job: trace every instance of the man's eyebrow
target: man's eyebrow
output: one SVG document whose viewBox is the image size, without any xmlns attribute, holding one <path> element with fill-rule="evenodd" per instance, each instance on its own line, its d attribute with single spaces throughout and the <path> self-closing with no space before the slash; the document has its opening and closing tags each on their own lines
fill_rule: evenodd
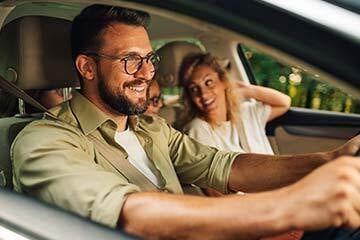
<svg viewBox="0 0 360 240">
<path fill-rule="evenodd" d="M 133 51 L 129 52 L 127 51 L 123 51 L 118 54 L 120 55 L 141 55 L 137 52 Z"/>
<path fill-rule="evenodd" d="M 154 53 L 154 51 L 150 50 L 152 51 L 150 51 L 143 56 L 143 55 L 138 52 L 134 51 L 123 51 L 117 52 L 117 54 L 115 55 L 120 56 L 129 56 L 138 55 L 144 57 L 149 55 L 150 54 Z"/>
</svg>

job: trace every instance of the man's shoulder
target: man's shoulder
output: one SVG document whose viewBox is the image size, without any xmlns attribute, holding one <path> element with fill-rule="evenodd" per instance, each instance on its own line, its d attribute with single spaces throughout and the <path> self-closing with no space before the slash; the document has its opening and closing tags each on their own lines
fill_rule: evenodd
<svg viewBox="0 0 360 240">
<path fill-rule="evenodd" d="M 54 119 L 49 119 L 43 118 L 45 119 L 36 120 L 30 123 L 22 129 L 14 141 L 14 143 L 19 141 L 23 143 L 29 143 L 33 142 L 35 144 L 45 141 L 50 142 L 54 140 L 67 138 L 68 139 L 75 139 L 82 136 L 81 130 L 76 127 L 60 120 Z"/>
<path fill-rule="evenodd" d="M 14 140 L 13 145 L 18 142 L 25 143 L 31 145 L 32 142 L 36 144 L 44 141 L 48 141 L 49 143 L 54 140 L 67 138 L 70 139 L 76 139 L 83 135 L 80 129 L 70 111 L 67 104 L 63 104 L 51 109 L 49 113 L 45 113 L 42 119 L 35 120 L 26 125 L 19 133 Z"/>
</svg>

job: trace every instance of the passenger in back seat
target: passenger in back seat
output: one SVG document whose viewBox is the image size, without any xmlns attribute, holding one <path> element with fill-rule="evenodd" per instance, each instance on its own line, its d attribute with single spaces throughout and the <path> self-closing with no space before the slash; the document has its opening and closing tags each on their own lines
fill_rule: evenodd
<svg viewBox="0 0 360 240">
<path fill-rule="evenodd" d="M 63 88 L 47 90 L 26 90 L 25 92 L 28 94 L 40 103 L 46 108 L 49 109 L 58 105 L 67 100 L 63 93 Z M 1 89 L 0 90 L 0 118 L 5 117 L 10 117 L 14 116 L 19 113 L 19 109 L 18 98 L 7 92 Z M 28 104 L 25 104 L 25 111 L 27 114 L 34 113 L 38 113 L 40 110 Z M 69 96 L 66 97 L 69 99 L 72 97 L 71 92 L 69 92 Z"/>
<path fill-rule="evenodd" d="M 217 57 L 207 53 L 197 53 L 189 56 L 184 59 L 180 70 L 179 77 L 184 89 L 185 115 L 194 117 L 185 127 L 184 132 L 201 143 L 217 148 L 221 150 L 254 153 L 258 153 L 273 154 L 271 146 L 266 136 L 265 127 L 267 122 L 285 113 L 289 109 L 291 100 L 287 95 L 272 89 L 259 86 L 255 86 L 238 81 L 236 82 L 231 82 L 225 69 L 223 69 Z"/>
<path fill-rule="evenodd" d="M 81 79 L 81 92 L 74 92 L 71 100 L 51 109 L 50 113 L 45 113 L 44 119 L 32 122 L 21 131 L 13 143 L 11 153 L 14 172 L 14 189 L 114 228 L 121 228 L 128 232 L 147 239 L 255 239 L 298 228 L 316 230 L 343 225 L 354 227 L 360 226 L 359 206 L 360 198 L 360 163 L 356 157 L 350 157 L 360 149 L 360 135 L 335 151 L 292 156 L 276 156 L 260 154 L 242 154 L 234 152 L 224 152 L 201 144 L 169 126 L 163 119 L 140 115 L 146 111 L 148 85 L 154 77 L 160 58 L 153 52 L 146 28 L 149 18 L 147 13 L 124 8 L 104 5 L 92 5 L 87 7 L 74 19 L 72 27 L 72 50 L 74 63 Z M 205 187 L 212 187 L 224 193 L 241 190 L 257 192 L 241 196 L 235 195 L 218 198 L 184 196 L 180 183 L 196 184 Z"/>
<path fill-rule="evenodd" d="M 27 90 L 26 92 L 36 100 L 42 104 L 45 108 L 49 109 L 56 106 L 69 99 L 71 99 L 72 96 L 70 91 L 68 96 L 64 96 L 64 92 L 62 87 L 57 89 L 43 90 Z"/>
<path fill-rule="evenodd" d="M 144 114 L 151 116 L 156 116 L 158 115 L 160 110 L 163 105 L 163 100 L 159 84 L 157 80 L 155 79 L 153 79 L 150 84 L 149 87 L 148 106 L 146 111 Z"/>
</svg>

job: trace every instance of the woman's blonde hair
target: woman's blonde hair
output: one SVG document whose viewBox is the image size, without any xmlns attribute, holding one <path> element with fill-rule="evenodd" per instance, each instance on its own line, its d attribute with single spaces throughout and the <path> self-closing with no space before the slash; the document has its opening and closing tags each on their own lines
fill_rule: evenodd
<svg viewBox="0 0 360 240">
<path fill-rule="evenodd" d="M 221 82 L 225 83 L 225 94 L 227 113 L 227 119 L 233 123 L 237 125 L 239 117 L 239 105 L 240 101 L 239 97 L 234 94 L 234 88 L 231 83 L 229 79 L 228 75 L 224 68 L 220 65 L 219 60 L 216 56 L 214 56 L 209 53 L 196 53 L 188 56 L 184 59 L 180 68 L 179 74 L 179 78 L 184 89 L 183 94 L 183 99 L 185 107 L 184 116 L 188 119 L 189 117 L 193 118 L 197 115 L 204 118 L 210 125 L 214 127 L 221 123 L 210 120 L 200 112 L 195 105 L 192 100 L 192 98 L 188 88 L 188 84 L 194 70 L 199 66 L 207 66 L 217 73 Z"/>
</svg>

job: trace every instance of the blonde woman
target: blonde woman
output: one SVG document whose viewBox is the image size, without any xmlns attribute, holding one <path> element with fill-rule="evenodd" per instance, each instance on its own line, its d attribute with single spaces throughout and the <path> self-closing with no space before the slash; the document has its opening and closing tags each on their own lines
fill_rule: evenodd
<svg viewBox="0 0 360 240">
<path fill-rule="evenodd" d="M 184 99 L 188 113 L 185 114 L 194 118 L 186 125 L 184 129 L 187 134 L 202 143 L 222 150 L 229 151 L 247 152 L 256 153 L 273 153 L 265 133 L 265 127 L 267 122 L 285 113 L 289 109 L 291 100 L 288 96 L 273 89 L 247 84 L 241 82 L 231 83 L 226 72 L 221 66 L 217 58 L 209 53 L 202 53 L 189 56 L 184 59 L 180 71 L 180 78 L 184 87 Z"/>
<path fill-rule="evenodd" d="M 244 82 L 231 83 L 226 72 L 221 66 L 217 58 L 208 53 L 200 53 L 185 58 L 180 69 L 180 75 L 184 88 L 184 98 L 188 112 L 185 114 L 194 118 L 185 126 L 184 131 L 190 136 L 202 143 L 222 150 L 229 151 L 260 153 L 273 153 L 272 149 L 265 134 L 265 127 L 267 122 L 284 114 L 290 107 L 291 99 L 286 95 L 272 89 L 243 83 Z M 292 240 L 299 239 L 303 236 L 303 231 L 293 231 L 284 234 L 264 239 L 262 240 Z M 206 195 L 215 197 L 223 195 L 212 188 L 203 189 Z"/>
<path fill-rule="evenodd" d="M 185 126 L 185 132 L 202 143 L 224 150 L 233 151 L 261 153 L 273 153 L 265 134 L 265 127 L 266 123 L 288 111 L 291 100 L 287 95 L 272 89 L 243 83 L 239 81 L 235 83 L 231 83 L 226 72 L 221 66 L 217 58 L 208 53 L 203 53 L 190 56 L 184 59 L 180 72 L 180 77 L 184 87 L 185 101 L 189 112 L 186 114 L 194 117 L 192 121 Z"/>
</svg>

